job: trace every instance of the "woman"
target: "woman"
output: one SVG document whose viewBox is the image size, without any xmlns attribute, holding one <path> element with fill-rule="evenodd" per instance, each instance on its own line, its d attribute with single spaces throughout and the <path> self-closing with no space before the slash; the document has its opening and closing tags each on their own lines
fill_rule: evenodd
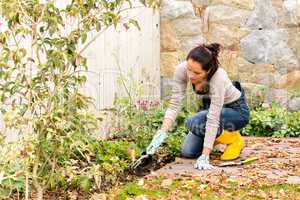
<svg viewBox="0 0 300 200">
<path fill-rule="evenodd" d="M 249 120 L 250 111 L 245 98 L 244 91 L 238 82 L 233 83 L 229 78 L 225 70 L 219 66 L 218 56 L 220 51 L 220 45 L 216 43 L 207 45 L 203 44 L 196 47 L 190 51 L 185 61 L 179 64 L 176 68 L 174 79 L 174 84 L 172 90 L 172 94 L 169 107 L 166 111 L 161 129 L 157 131 L 147 149 L 148 153 L 153 154 L 167 136 L 167 132 L 174 122 L 178 112 L 180 111 L 181 103 L 185 95 L 188 82 L 191 82 L 195 92 L 200 95 L 204 95 L 203 101 L 204 107 L 197 114 L 186 121 L 189 131 L 183 143 L 181 152 L 183 157 L 192 158 L 198 157 L 195 168 L 202 170 L 211 169 L 214 167 L 209 163 L 209 156 L 215 143 L 222 143 L 227 145 L 226 149 L 221 157 L 221 160 L 230 160 L 238 158 L 244 146 L 244 142 L 239 132 L 239 130 L 246 126 Z"/>
</svg>

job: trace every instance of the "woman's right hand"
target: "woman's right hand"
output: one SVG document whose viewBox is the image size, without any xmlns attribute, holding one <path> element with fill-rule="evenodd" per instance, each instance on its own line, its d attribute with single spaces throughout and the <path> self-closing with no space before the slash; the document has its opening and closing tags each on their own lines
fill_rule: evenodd
<svg viewBox="0 0 300 200">
<path fill-rule="evenodd" d="M 155 135 L 154 135 L 152 140 L 150 144 L 149 145 L 146 150 L 147 152 L 147 154 L 154 154 L 165 139 L 167 137 L 167 133 L 161 130 L 158 130 Z"/>
<path fill-rule="evenodd" d="M 167 136 L 167 133 L 170 128 L 171 127 L 173 122 L 172 121 L 171 119 L 165 118 L 161 127 L 156 133 L 153 137 L 152 141 L 151 142 L 148 146 L 146 152 L 147 150 L 147 154 L 154 154 L 155 152 Z"/>
</svg>

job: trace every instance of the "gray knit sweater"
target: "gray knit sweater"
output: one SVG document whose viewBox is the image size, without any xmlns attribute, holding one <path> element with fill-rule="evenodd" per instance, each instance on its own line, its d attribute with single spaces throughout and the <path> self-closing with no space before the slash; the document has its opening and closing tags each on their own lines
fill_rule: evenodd
<svg viewBox="0 0 300 200">
<path fill-rule="evenodd" d="M 220 125 L 220 117 L 222 109 L 224 104 L 230 103 L 236 100 L 241 96 L 241 92 L 234 86 L 228 76 L 226 71 L 222 68 L 218 68 L 218 69 L 211 79 L 209 83 L 210 90 L 208 95 L 211 99 L 211 104 L 207 116 L 206 128 L 205 132 L 204 147 L 212 149 L 217 134 L 218 128 Z M 165 114 L 165 118 L 170 118 L 173 122 L 181 108 L 182 101 L 185 96 L 188 81 L 189 81 L 187 73 L 187 62 L 185 61 L 176 66 L 176 68 L 173 80 L 172 93 L 169 106 Z"/>
</svg>

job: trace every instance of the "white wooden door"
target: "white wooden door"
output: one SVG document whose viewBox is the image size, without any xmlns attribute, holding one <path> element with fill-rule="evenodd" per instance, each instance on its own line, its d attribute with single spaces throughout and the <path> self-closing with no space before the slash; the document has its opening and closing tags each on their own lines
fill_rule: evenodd
<svg viewBox="0 0 300 200">
<path fill-rule="evenodd" d="M 84 89 L 85 94 L 89 95 L 95 99 L 95 104 L 97 109 L 101 109 L 113 106 L 114 98 L 119 95 L 127 95 L 124 86 L 118 84 L 118 80 L 121 76 L 125 78 L 125 84 L 127 88 L 134 97 L 138 97 L 144 99 L 160 99 L 160 72 L 159 63 L 160 55 L 159 22 L 159 12 L 149 8 L 142 7 L 139 3 L 135 5 L 141 7 L 134 9 L 126 14 L 133 17 L 138 20 L 141 30 L 132 26 L 127 32 L 122 26 L 116 29 L 112 27 L 106 31 L 86 50 L 85 55 L 87 58 L 89 69 L 87 83 Z M 139 87 L 142 91 L 135 93 Z M 94 36 L 98 33 L 92 33 L 90 37 Z"/>
</svg>

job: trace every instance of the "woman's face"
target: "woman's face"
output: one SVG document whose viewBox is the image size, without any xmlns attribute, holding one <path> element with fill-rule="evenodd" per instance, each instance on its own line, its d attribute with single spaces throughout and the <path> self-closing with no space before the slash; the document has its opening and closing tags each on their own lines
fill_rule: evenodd
<svg viewBox="0 0 300 200">
<path fill-rule="evenodd" d="M 188 76 L 190 80 L 193 84 L 197 84 L 204 81 L 205 80 L 207 76 L 207 72 L 206 71 L 202 69 L 202 65 L 198 62 L 193 60 L 194 59 L 188 59 L 187 62 L 187 70 Z"/>
</svg>

